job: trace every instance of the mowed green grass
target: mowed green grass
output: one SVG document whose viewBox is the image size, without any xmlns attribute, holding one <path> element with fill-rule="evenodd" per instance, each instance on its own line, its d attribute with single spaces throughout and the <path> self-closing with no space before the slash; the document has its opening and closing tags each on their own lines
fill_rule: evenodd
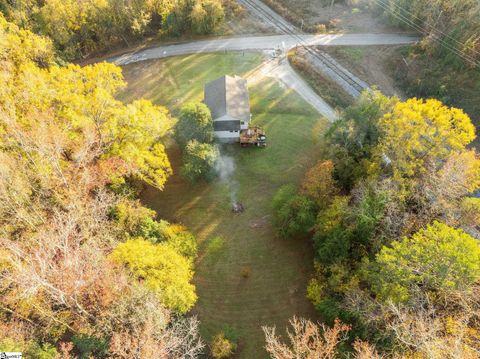
<svg viewBox="0 0 480 359">
<path fill-rule="evenodd" d="M 126 101 L 130 101 L 140 98 L 146 98 L 157 104 L 165 106 L 175 113 L 187 101 L 201 101 L 203 97 L 203 87 L 205 83 L 225 74 L 231 74 L 244 75 L 253 71 L 261 64 L 263 54 L 250 52 L 244 53 L 231 52 L 224 54 L 210 54 L 175 57 L 159 60 L 142 62 L 125 66 L 123 71 L 129 87 L 121 94 L 121 98 Z"/>
<path fill-rule="evenodd" d="M 225 181 L 217 180 L 210 183 L 188 184 L 178 175 L 181 155 L 175 144 L 168 149 L 175 173 L 163 192 L 147 187 L 142 196 L 143 203 L 159 212 L 159 217 L 185 224 L 198 237 L 200 250 L 196 266 L 195 284 L 199 298 L 193 312 L 200 317 L 202 334 L 206 341 L 222 330 L 234 331 L 240 340 L 236 357 L 249 359 L 266 358 L 262 325 L 276 325 L 281 333 L 292 315 L 317 319 L 313 306 L 305 297 L 307 282 L 313 271 L 311 241 L 307 238 L 295 238 L 284 240 L 277 238 L 271 223 L 271 200 L 276 190 L 285 183 L 299 183 L 307 168 L 314 163 L 318 146 L 315 140 L 327 124 L 316 112 L 295 93 L 282 88 L 273 80 L 265 79 L 251 86 L 250 93 L 254 124 L 263 126 L 267 131 L 268 147 L 264 149 L 252 148 L 243 149 L 236 145 L 222 147 L 222 153 L 233 158 L 236 166 L 233 175 Z M 249 75 L 262 62 L 262 56 L 256 53 L 229 53 L 231 54 L 200 55 L 156 61 L 127 66 L 124 72 L 129 85 L 122 97 L 131 100 L 143 96 L 159 104 L 165 104 L 175 111 L 183 102 L 202 99 L 203 83 L 225 74 Z M 238 215 L 231 213 L 231 201 L 233 194 L 245 206 L 245 213 Z"/>
</svg>

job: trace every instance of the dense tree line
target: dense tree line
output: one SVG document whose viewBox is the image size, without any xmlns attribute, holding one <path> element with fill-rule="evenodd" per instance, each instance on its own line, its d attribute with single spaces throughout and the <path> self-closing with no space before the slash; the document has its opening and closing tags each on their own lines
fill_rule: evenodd
<svg viewBox="0 0 480 359">
<path fill-rule="evenodd" d="M 142 100 L 125 105 L 115 99 L 116 91 L 125 85 L 119 68 L 105 63 L 83 67 L 69 65 L 61 67 L 55 64 L 52 41 L 11 24 L 0 16 L 0 167 L 0 351 L 20 351 L 31 358 L 86 357 L 196 358 L 203 346 L 198 336 L 198 321 L 180 316 L 192 308 L 196 300 L 195 289 L 191 282 L 196 248 L 195 238 L 183 226 L 157 220 L 154 213 L 135 200 L 134 179 L 162 189 L 172 170 L 162 142 L 174 124 L 167 110 Z"/>
<path fill-rule="evenodd" d="M 472 64 L 468 59 L 478 62 L 480 58 L 480 7 L 477 0 L 415 0 L 411 1 L 401 0 L 373 0 L 372 5 L 386 14 L 391 22 L 404 28 L 421 30 L 427 36 L 423 41 L 425 47 L 431 52 L 436 51 L 442 56 L 444 61 L 462 63 L 471 66 Z M 465 58 L 460 57 L 447 47 L 457 49 Z M 440 43 L 444 43 L 446 47 L 442 47 Z"/>
<path fill-rule="evenodd" d="M 130 41 L 149 35 L 155 34 L 180 35 L 188 32 L 198 34 L 207 34 L 215 31 L 222 22 L 225 16 L 222 2 L 218 0 L 178 0 L 174 1 L 158 0 L 105 0 L 101 1 L 93 0 L 82 1 L 72 0 L 51 0 L 41 1 L 37 0 L 15 1 L 0 0 L 0 10 L 8 20 L 15 23 L 22 28 L 31 30 L 36 33 L 47 36 L 52 39 L 55 46 L 64 59 L 70 60 L 85 56 L 99 50 L 109 49 L 114 45 L 121 42 L 128 46 Z"/>
<path fill-rule="evenodd" d="M 437 0 L 433 1 L 421 0 L 406 1 L 402 0 L 366 0 L 391 23 L 412 31 L 420 32 L 424 37 L 418 44 L 398 49 L 388 61 L 393 64 L 389 67 L 397 84 L 407 96 L 427 98 L 434 97 L 442 100 L 445 104 L 464 109 L 470 116 L 474 122 L 478 126 L 480 120 L 479 116 L 480 110 L 478 94 L 478 85 L 480 81 L 480 7 L 477 0 Z"/>
<path fill-rule="evenodd" d="M 436 100 L 410 99 L 404 102 L 384 96 L 377 92 L 365 92 L 355 104 L 346 109 L 341 119 L 334 124 L 325 136 L 324 151 L 318 164 L 308 171 L 301 186 L 295 192 L 292 186 L 280 189 L 274 202 L 275 220 L 280 234 L 285 236 L 312 233 L 315 250 L 315 275 L 308 287 L 308 296 L 326 321 L 332 323 L 338 318 L 352 325 L 349 335 L 368 341 L 383 354 L 393 357 L 477 358 L 480 348 L 477 343 L 480 337 L 478 287 L 480 279 L 480 246 L 477 239 L 480 222 L 480 199 L 470 196 L 480 185 L 480 159 L 477 153 L 467 147 L 475 138 L 474 126 L 462 110 L 448 107 Z M 276 344 L 272 332 L 268 332 L 272 343 Z"/>
</svg>

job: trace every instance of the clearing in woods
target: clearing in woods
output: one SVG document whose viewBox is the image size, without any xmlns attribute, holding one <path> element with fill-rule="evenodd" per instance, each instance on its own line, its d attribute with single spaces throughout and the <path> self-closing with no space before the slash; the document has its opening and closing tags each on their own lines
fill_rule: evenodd
<svg viewBox="0 0 480 359">
<path fill-rule="evenodd" d="M 158 212 L 159 217 L 185 224 L 195 233 L 199 242 L 199 255 L 196 265 L 195 282 L 199 299 L 194 311 L 200 317 L 202 337 L 208 342 L 212 336 L 225 329 L 236 334 L 239 340 L 238 358 L 260 359 L 267 358 L 261 325 L 276 325 L 282 332 L 289 318 L 294 315 L 316 319 L 315 310 L 305 296 L 307 282 L 313 270 L 311 241 L 305 238 L 277 239 L 271 224 L 271 200 L 276 190 L 285 183 L 298 183 L 309 166 L 313 164 L 318 146 L 316 140 L 328 123 L 294 92 L 284 89 L 271 79 L 262 79 L 251 83 L 250 93 L 254 125 L 263 126 L 267 132 L 269 146 L 265 149 L 249 148 L 245 149 L 232 145 L 221 150 L 236 166 L 223 180 L 189 185 L 178 175 L 181 162 L 179 150 L 173 143 L 168 150 L 175 172 L 163 192 L 148 187 L 141 196 L 144 203 Z M 262 53 L 240 53 L 194 55 L 127 65 L 123 71 L 129 85 L 121 97 L 128 100 L 144 97 L 166 106 L 176 113 L 181 105 L 189 101 L 202 100 L 204 83 L 225 74 L 255 77 L 256 70 L 263 60 Z M 236 216 L 231 211 L 232 195 L 245 206 L 245 212 Z"/>
</svg>

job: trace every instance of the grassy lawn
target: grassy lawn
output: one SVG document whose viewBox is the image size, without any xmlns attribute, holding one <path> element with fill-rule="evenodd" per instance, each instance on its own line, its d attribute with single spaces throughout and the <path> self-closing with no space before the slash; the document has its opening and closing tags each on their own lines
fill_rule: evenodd
<svg viewBox="0 0 480 359">
<path fill-rule="evenodd" d="M 267 130 L 268 147 L 264 149 L 251 148 L 245 149 L 233 145 L 222 148 L 223 155 L 232 157 L 236 166 L 234 173 L 227 180 L 189 185 L 178 174 L 180 155 L 178 148 L 173 145 L 168 150 L 176 174 L 169 181 L 163 193 L 148 187 L 142 195 L 144 203 L 158 212 L 161 218 L 184 223 L 193 231 L 199 240 L 200 252 L 196 267 L 195 281 L 199 298 L 194 311 L 202 322 L 201 331 L 207 341 L 221 330 L 233 331 L 239 338 L 238 358 L 259 359 L 266 358 L 261 325 L 275 325 L 281 330 L 291 316 L 296 315 L 317 319 L 313 307 L 305 297 L 306 285 L 312 271 L 312 251 L 310 241 L 304 238 L 281 240 L 276 237 L 270 222 L 270 202 L 278 187 L 286 183 L 297 183 L 314 160 L 318 146 L 315 139 L 327 124 L 313 109 L 296 94 L 282 88 L 274 80 L 264 79 L 249 88 L 254 122 Z M 169 107 L 175 112 L 184 101 L 201 100 L 204 83 L 224 74 L 248 75 L 261 63 L 262 57 L 256 53 L 231 53 L 189 56 L 126 66 L 124 73 L 129 85 L 122 97 L 131 100 L 142 96 Z M 233 195 L 245 206 L 245 213 L 236 215 L 231 212 L 231 199 Z"/>
<path fill-rule="evenodd" d="M 203 87 L 205 83 L 225 74 L 245 75 L 253 71 L 262 63 L 262 53 L 231 53 L 224 54 L 210 54 L 175 57 L 159 60 L 142 62 L 125 66 L 124 71 L 125 78 L 128 83 L 128 88 L 121 95 L 122 100 L 131 101 L 140 98 L 146 98 L 157 104 L 165 106 L 174 113 L 187 101 L 201 101 L 203 97 Z"/>
</svg>

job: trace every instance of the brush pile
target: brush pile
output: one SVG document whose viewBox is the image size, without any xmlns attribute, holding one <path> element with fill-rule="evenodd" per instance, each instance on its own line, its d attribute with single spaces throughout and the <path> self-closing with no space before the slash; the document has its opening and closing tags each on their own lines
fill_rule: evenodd
<svg viewBox="0 0 480 359">
<path fill-rule="evenodd" d="M 232 212 L 236 214 L 239 214 L 244 212 L 245 210 L 244 206 L 239 202 L 238 201 L 234 201 L 232 205 Z"/>
</svg>

